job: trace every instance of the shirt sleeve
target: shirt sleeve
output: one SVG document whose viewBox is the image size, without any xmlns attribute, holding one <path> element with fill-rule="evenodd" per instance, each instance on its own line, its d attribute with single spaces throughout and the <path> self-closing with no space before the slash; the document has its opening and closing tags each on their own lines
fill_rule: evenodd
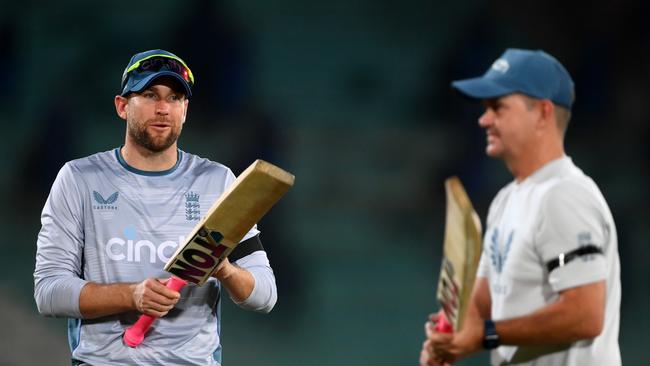
<svg viewBox="0 0 650 366">
<path fill-rule="evenodd" d="M 249 271 L 252 275 L 254 279 L 254 286 L 252 291 L 248 298 L 241 302 L 234 302 L 239 306 L 244 309 L 258 312 L 269 313 L 273 308 L 277 300 L 277 289 L 274 274 L 265 251 L 258 250 L 236 261 L 235 264 Z"/>
<path fill-rule="evenodd" d="M 79 188 L 74 178 L 71 164 L 67 163 L 58 173 L 42 212 L 41 219 L 42 226 L 38 235 L 34 279 L 34 295 L 37 306 L 40 313 L 47 316 L 64 316 L 80 318 L 79 303 L 79 296 L 82 288 L 87 282 L 82 278 L 84 237 L 83 222 L 83 204 Z"/>
<path fill-rule="evenodd" d="M 576 183 L 565 181 L 552 188 L 547 193 L 541 206 L 539 227 L 535 239 L 537 249 L 545 264 L 583 246 L 592 245 L 602 249 L 605 243 L 606 235 L 603 214 L 596 197 L 585 188 Z M 606 278 L 606 261 L 603 254 L 591 254 L 578 257 L 565 264 L 550 271 L 548 278 L 549 283 L 555 292 L 599 281 Z"/>
</svg>

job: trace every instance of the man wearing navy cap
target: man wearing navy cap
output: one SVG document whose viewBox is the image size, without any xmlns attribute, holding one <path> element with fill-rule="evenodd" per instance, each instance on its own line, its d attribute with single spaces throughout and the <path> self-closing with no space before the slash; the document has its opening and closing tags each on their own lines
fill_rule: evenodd
<svg viewBox="0 0 650 366">
<path fill-rule="evenodd" d="M 40 313 L 47 316 L 68 317 L 68 333 L 73 365 L 221 365 L 220 304 L 224 288 L 236 304 L 247 310 L 269 312 L 278 300 L 275 279 L 256 226 L 248 232 L 235 250 L 218 266 L 210 280 L 201 287 L 188 285 L 179 293 L 166 287 L 164 266 L 184 238 L 221 194 L 235 179 L 233 173 L 225 166 L 183 151 L 176 145 L 186 118 L 194 77 L 186 63 L 174 54 L 163 50 L 152 50 L 133 55 L 123 74 L 120 90 L 114 101 L 118 116 L 127 122 L 124 146 L 65 163 L 55 180 L 41 216 L 42 226 L 37 243 L 35 277 L 35 299 Z M 136 321 L 141 313 L 160 317 L 137 348 L 130 348 L 121 341 L 123 332 Z"/>
<path fill-rule="evenodd" d="M 423 344 L 420 359 L 421 365 L 448 365 L 482 349 L 491 350 L 491 365 L 621 365 L 618 340 L 621 291 L 616 229 L 608 205 L 593 180 L 583 173 L 564 152 L 564 136 L 569 122 L 574 96 L 574 84 L 567 70 L 553 57 L 542 51 L 508 49 L 483 76 L 454 82 L 451 86 L 468 98 L 481 100 L 486 109 L 477 122 L 486 131 L 487 155 L 502 160 L 515 179 L 497 194 L 489 209 L 481 259 L 471 305 L 463 329 L 454 334 L 438 333 L 434 328 L 439 316 L 433 314 L 425 326 L 427 338 Z"/>
</svg>

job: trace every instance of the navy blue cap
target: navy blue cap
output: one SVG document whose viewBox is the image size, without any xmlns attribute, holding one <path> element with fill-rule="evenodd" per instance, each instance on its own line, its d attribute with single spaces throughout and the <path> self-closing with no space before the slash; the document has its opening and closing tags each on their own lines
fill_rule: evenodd
<svg viewBox="0 0 650 366">
<path fill-rule="evenodd" d="M 452 82 L 452 87 L 471 98 L 480 99 L 491 99 L 518 92 L 539 99 L 549 99 L 554 103 L 570 110 L 574 100 L 574 82 L 566 69 L 552 56 L 541 50 L 507 49 L 492 65 L 483 76 L 469 79 L 459 80 Z"/>
<path fill-rule="evenodd" d="M 160 49 L 155 49 L 136 54 L 132 57 L 124 71 L 122 78 L 122 87 L 121 96 L 125 96 L 133 92 L 139 92 L 150 86 L 153 81 L 162 76 L 169 76 L 175 78 L 183 87 L 187 97 L 192 96 L 191 87 L 193 83 L 193 77 L 190 70 L 182 59 L 170 52 Z M 188 75 L 183 76 L 177 72 L 170 70 L 164 68 L 158 71 L 150 71 L 136 72 L 136 70 L 129 70 L 137 63 L 146 59 L 158 57 L 173 59 L 180 62 L 187 70 Z M 192 78 L 189 83 L 186 78 Z"/>
</svg>

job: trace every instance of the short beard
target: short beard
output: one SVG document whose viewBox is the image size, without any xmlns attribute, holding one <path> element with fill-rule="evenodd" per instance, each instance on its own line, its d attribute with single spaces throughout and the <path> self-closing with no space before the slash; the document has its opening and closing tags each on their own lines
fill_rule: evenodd
<svg viewBox="0 0 650 366">
<path fill-rule="evenodd" d="M 180 134 L 180 128 L 175 130 L 172 126 L 170 133 L 164 138 L 154 138 L 147 130 L 147 124 L 145 123 L 140 124 L 136 123 L 129 123 L 127 130 L 129 136 L 134 140 L 136 144 L 148 150 L 153 153 L 158 153 L 166 150 L 176 142 Z"/>
</svg>

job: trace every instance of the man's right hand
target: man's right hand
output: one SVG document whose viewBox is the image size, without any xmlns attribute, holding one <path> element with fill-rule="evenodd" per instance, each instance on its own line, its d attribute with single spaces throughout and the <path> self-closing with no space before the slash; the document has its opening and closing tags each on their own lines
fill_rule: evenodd
<svg viewBox="0 0 650 366">
<path fill-rule="evenodd" d="M 436 330 L 436 326 L 440 316 L 438 312 L 434 314 L 430 314 L 429 319 L 425 324 L 425 334 L 427 338 L 423 343 L 419 361 L 421 366 L 450 366 L 454 363 L 442 356 L 444 355 L 438 347 L 442 344 L 446 344 L 450 343 L 453 336 L 453 334 L 447 333 L 441 333 Z"/>
<path fill-rule="evenodd" d="M 132 299 L 135 307 L 139 312 L 156 317 L 161 317 L 166 315 L 180 299 L 180 293 L 170 289 L 165 286 L 169 279 L 162 280 L 153 278 L 149 278 L 137 284 L 133 285 Z"/>
</svg>

